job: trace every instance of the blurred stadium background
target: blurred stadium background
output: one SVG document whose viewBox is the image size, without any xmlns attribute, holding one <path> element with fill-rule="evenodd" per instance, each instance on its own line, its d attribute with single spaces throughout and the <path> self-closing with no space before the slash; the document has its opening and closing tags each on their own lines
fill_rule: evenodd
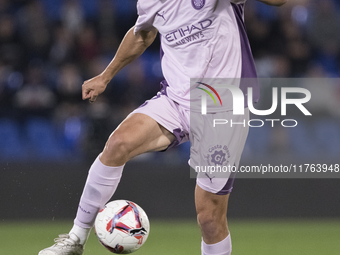
<svg viewBox="0 0 340 255">
<path fill-rule="evenodd" d="M 126 115 L 156 93 L 162 78 L 160 66 L 158 40 L 136 61 L 114 78 L 105 93 L 93 104 L 81 101 L 81 86 L 83 81 L 100 73 L 113 57 L 121 39 L 136 20 L 136 0 L 36 0 L 0 0 L 0 236 L 0 254 L 36 254 L 40 249 L 50 245 L 55 236 L 70 229 L 89 166 L 102 148 L 108 136 Z M 233 238 L 234 254 L 339 254 L 340 222 L 339 179 L 239 179 L 235 183 L 228 214 Z M 340 77 L 340 2 L 336 0 L 291 0 L 282 8 L 269 7 L 253 0 L 248 0 L 246 15 L 248 33 L 260 77 L 335 78 Z M 195 180 L 190 178 L 187 164 L 189 143 L 164 153 L 152 153 L 137 158 L 127 165 L 123 178 L 114 199 L 130 199 L 141 205 L 151 218 L 151 237 L 139 254 L 199 254 L 200 234 L 196 226 L 193 196 Z M 283 127 L 251 129 L 242 160 L 243 164 L 274 162 L 289 163 L 339 163 L 340 149 L 340 83 L 326 88 L 318 87 L 313 91 L 324 96 L 313 104 L 313 119 L 308 121 L 301 119 L 297 128 L 288 129 Z M 85 254 L 105 254 L 105 250 L 92 237 Z M 267 93 L 268 88 L 263 88 L 263 94 Z M 262 103 L 268 98 L 262 96 Z"/>
</svg>

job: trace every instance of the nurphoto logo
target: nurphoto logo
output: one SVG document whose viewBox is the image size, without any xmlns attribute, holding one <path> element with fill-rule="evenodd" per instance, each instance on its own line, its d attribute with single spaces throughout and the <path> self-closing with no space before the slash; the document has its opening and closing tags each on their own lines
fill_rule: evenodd
<svg viewBox="0 0 340 255">
<path fill-rule="evenodd" d="M 304 88 L 294 87 L 280 87 L 281 97 L 281 102 L 280 106 L 281 112 L 281 116 L 287 116 L 287 105 L 295 105 L 299 111 L 300 111 L 306 116 L 313 116 L 307 109 L 304 104 L 310 101 L 311 97 L 310 91 Z M 294 119 L 264 119 L 266 120 L 258 119 L 251 119 L 248 121 L 238 122 L 236 123 L 231 120 L 221 119 L 214 119 L 213 126 L 220 125 L 224 125 L 228 124 L 232 126 L 235 125 L 242 125 L 252 127 L 262 127 L 267 121 L 273 128 L 276 122 L 280 122 L 283 127 L 295 127 L 299 123 Z M 258 116 L 266 116 L 270 115 L 276 111 L 278 107 L 278 100 L 279 96 L 277 87 L 272 87 L 272 104 L 269 109 L 263 110 L 255 109 L 253 101 L 253 87 L 247 87 L 247 106 L 250 112 Z M 223 87 L 219 87 L 230 91 L 232 96 L 233 112 L 234 115 L 244 115 L 245 111 L 245 96 L 239 87 L 231 85 L 223 85 Z M 221 96 L 217 93 L 216 89 L 209 85 L 201 82 L 196 82 L 200 84 L 197 88 L 206 92 L 206 94 L 202 94 L 201 99 L 201 115 L 207 115 L 207 93 L 212 99 L 217 107 L 217 104 L 216 96 L 219 101 L 221 106 L 223 106 Z M 292 94 L 292 93 L 304 96 L 300 98 L 288 98 L 288 94 Z M 207 88 L 199 87 L 201 85 Z"/>
</svg>

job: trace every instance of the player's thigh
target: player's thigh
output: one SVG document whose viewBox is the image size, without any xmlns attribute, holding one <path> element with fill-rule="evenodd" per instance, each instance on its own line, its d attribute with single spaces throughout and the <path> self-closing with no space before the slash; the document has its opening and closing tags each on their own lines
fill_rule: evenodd
<svg viewBox="0 0 340 255">
<path fill-rule="evenodd" d="M 132 113 L 119 125 L 112 135 L 122 135 L 131 142 L 132 142 L 136 152 L 138 154 L 150 151 L 158 151 L 166 149 L 176 137 L 173 134 L 158 123 L 154 119 L 149 116 L 145 114 L 139 113 Z"/>
<path fill-rule="evenodd" d="M 118 153 L 129 154 L 125 156 L 127 156 L 130 158 L 149 151 L 157 151 L 166 149 L 171 143 L 174 139 L 174 135 L 156 122 L 155 120 L 147 115 L 139 113 L 133 113 L 128 116 L 116 129 L 110 136 L 102 154 L 101 158 L 103 161 L 107 161 L 106 159 L 113 156 L 112 153 Z"/>
</svg>

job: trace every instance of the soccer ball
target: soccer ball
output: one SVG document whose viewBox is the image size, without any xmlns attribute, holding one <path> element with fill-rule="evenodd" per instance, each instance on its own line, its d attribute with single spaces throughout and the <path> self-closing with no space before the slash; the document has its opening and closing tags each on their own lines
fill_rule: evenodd
<svg viewBox="0 0 340 255">
<path fill-rule="evenodd" d="M 110 251 L 117 254 L 126 254 L 131 253 L 139 249 L 144 244 L 147 239 L 150 229 L 148 217 L 142 208 L 133 202 L 125 200 L 115 200 L 106 204 L 105 208 L 100 211 L 97 216 L 95 222 L 95 231 L 100 243 Z"/>
</svg>

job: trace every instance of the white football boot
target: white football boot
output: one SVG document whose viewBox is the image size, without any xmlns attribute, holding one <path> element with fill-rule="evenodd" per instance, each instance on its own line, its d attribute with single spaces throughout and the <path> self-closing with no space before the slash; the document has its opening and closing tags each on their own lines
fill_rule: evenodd
<svg viewBox="0 0 340 255">
<path fill-rule="evenodd" d="M 71 233 L 70 235 L 68 234 L 63 234 L 59 235 L 59 237 L 54 239 L 55 244 L 52 246 L 40 251 L 38 255 L 81 255 L 83 254 L 84 246 L 79 243 L 79 239 L 75 234 Z"/>
</svg>

